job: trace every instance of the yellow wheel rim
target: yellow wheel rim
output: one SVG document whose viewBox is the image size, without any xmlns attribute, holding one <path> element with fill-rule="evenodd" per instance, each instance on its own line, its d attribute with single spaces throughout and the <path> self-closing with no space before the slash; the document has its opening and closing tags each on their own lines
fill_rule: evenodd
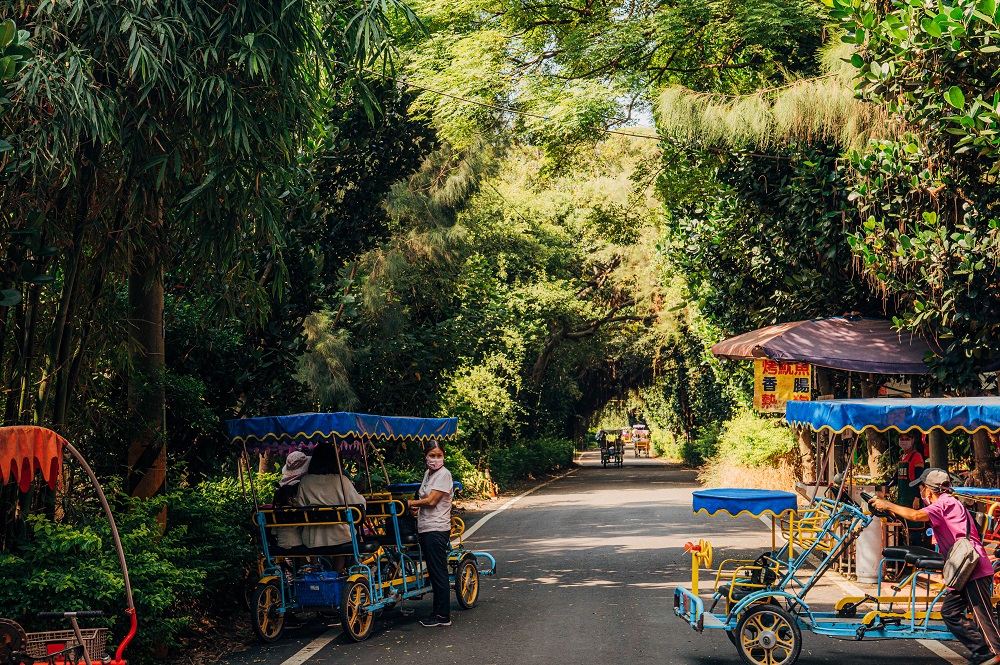
<svg viewBox="0 0 1000 665">
<path fill-rule="evenodd" d="M 462 566 L 461 577 L 461 590 L 462 596 L 466 603 L 471 605 L 476 600 L 478 593 L 478 573 L 475 567 L 471 563 L 467 563 Z"/>
<path fill-rule="evenodd" d="M 356 583 L 350 587 L 348 594 L 347 610 L 346 617 L 347 625 L 352 635 L 357 637 L 364 636 L 368 631 L 373 620 L 372 615 L 366 608 L 369 603 L 369 595 L 367 587 L 362 583 Z"/>
<path fill-rule="evenodd" d="M 283 622 L 283 616 L 276 611 L 281 603 L 280 593 L 277 587 L 269 584 L 265 588 L 263 592 L 259 597 L 257 607 L 257 619 L 262 635 L 268 638 L 273 638 L 277 636 L 281 629 Z"/>
<path fill-rule="evenodd" d="M 750 617 L 744 625 L 740 638 L 741 648 L 744 654 L 753 662 L 759 665 L 783 665 L 791 661 L 794 655 L 795 639 L 794 630 L 784 618 L 778 614 L 764 611 L 757 613 Z"/>
</svg>

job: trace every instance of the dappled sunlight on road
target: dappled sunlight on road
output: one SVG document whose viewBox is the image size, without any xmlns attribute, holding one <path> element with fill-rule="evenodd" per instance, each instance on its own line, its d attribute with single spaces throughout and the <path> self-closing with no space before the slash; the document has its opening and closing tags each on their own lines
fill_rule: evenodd
<svg viewBox="0 0 1000 665">
<path fill-rule="evenodd" d="M 548 555 L 562 552 L 592 550 L 600 548 L 612 548 L 616 553 L 633 552 L 643 550 L 666 552 L 677 549 L 683 550 L 683 539 L 678 533 L 668 532 L 662 535 L 652 536 L 630 535 L 553 538 L 523 541 L 518 548 L 536 555 Z M 747 534 L 734 533 L 728 537 L 721 537 L 711 533 L 707 529 L 701 532 L 701 538 L 709 538 L 716 549 L 733 548 L 745 548 L 749 545 Z M 761 548 L 770 543 L 769 538 L 758 537 L 752 540 L 759 540 Z M 698 539 L 693 531 L 690 539 Z"/>
</svg>

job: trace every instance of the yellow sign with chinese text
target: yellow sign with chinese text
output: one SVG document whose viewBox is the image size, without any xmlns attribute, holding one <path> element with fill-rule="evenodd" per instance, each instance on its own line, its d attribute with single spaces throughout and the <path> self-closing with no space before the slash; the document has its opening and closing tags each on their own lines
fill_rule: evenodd
<svg viewBox="0 0 1000 665">
<path fill-rule="evenodd" d="M 754 408 L 759 411 L 784 413 L 786 401 L 811 401 L 811 375 L 812 366 L 808 363 L 789 363 L 757 358 L 754 363 Z"/>
</svg>

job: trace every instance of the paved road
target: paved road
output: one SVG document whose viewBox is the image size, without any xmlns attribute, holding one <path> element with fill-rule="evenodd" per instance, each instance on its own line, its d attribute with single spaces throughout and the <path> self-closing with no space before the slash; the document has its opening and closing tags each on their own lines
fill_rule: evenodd
<svg viewBox="0 0 1000 665">
<path fill-rule="evenodd" d="M 497 578 L 484 578 L 478 607 L 462 612 L 453 600 L 453 627 L 436 629 L 422 628 L 417 620 L 430 611 L 430 596 L 413 605 L 417 614 L 407 619 L 394 610 L 380 618 L 372 638 L 361 644 L 348 643 L 337 626 L 316 625 L 291 632 L 277 644 L 234 655 L 228 665 L 280 665 L 318 636 L 332 640 L 308 660 L 308 665 L 351 663 L 522 665 L 526 663 L 605 665 L 630 663 L 735 664 L 742 662 L 724 634 L 715 630 L 698 635 L 672 614 L 672 587 L 689 581 L 690 561 L 681 548 L 686 541 L 703 537 L 711 538 L 718 559 L 768 547 L 771 536 L 761 523 L 752 519 L 707 518 L 690 513 L 690 492 L 695 486 L 695 473 L 653 461 L 636 464 L 632 458 L 624 469 L 603 469 L 587 454 L 581 468 L 515 503 L 476 532 L 468 545 L 494 553 L 501 569 Z M 849 642 L 806 634 L 800 664 L 826 663 L 938 664 L 947 662 L 915 642 Z"/>
</svg>

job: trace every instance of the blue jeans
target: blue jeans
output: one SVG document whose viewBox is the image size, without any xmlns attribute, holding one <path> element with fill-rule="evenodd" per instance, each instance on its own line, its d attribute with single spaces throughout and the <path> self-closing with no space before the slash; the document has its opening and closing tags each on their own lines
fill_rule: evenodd
<svg viewBox="0 0 1000 665">
<path fill-rule="evenodd" d="M 451 547 L 449 531 L 420 532 L 418 535 L 423 557 L 427 568 L 433 592 L 433 606 L 432 613 L 441 617 L 450 618 L 450 595 L 448 565 L 448 555 Z"/>
</svg>

